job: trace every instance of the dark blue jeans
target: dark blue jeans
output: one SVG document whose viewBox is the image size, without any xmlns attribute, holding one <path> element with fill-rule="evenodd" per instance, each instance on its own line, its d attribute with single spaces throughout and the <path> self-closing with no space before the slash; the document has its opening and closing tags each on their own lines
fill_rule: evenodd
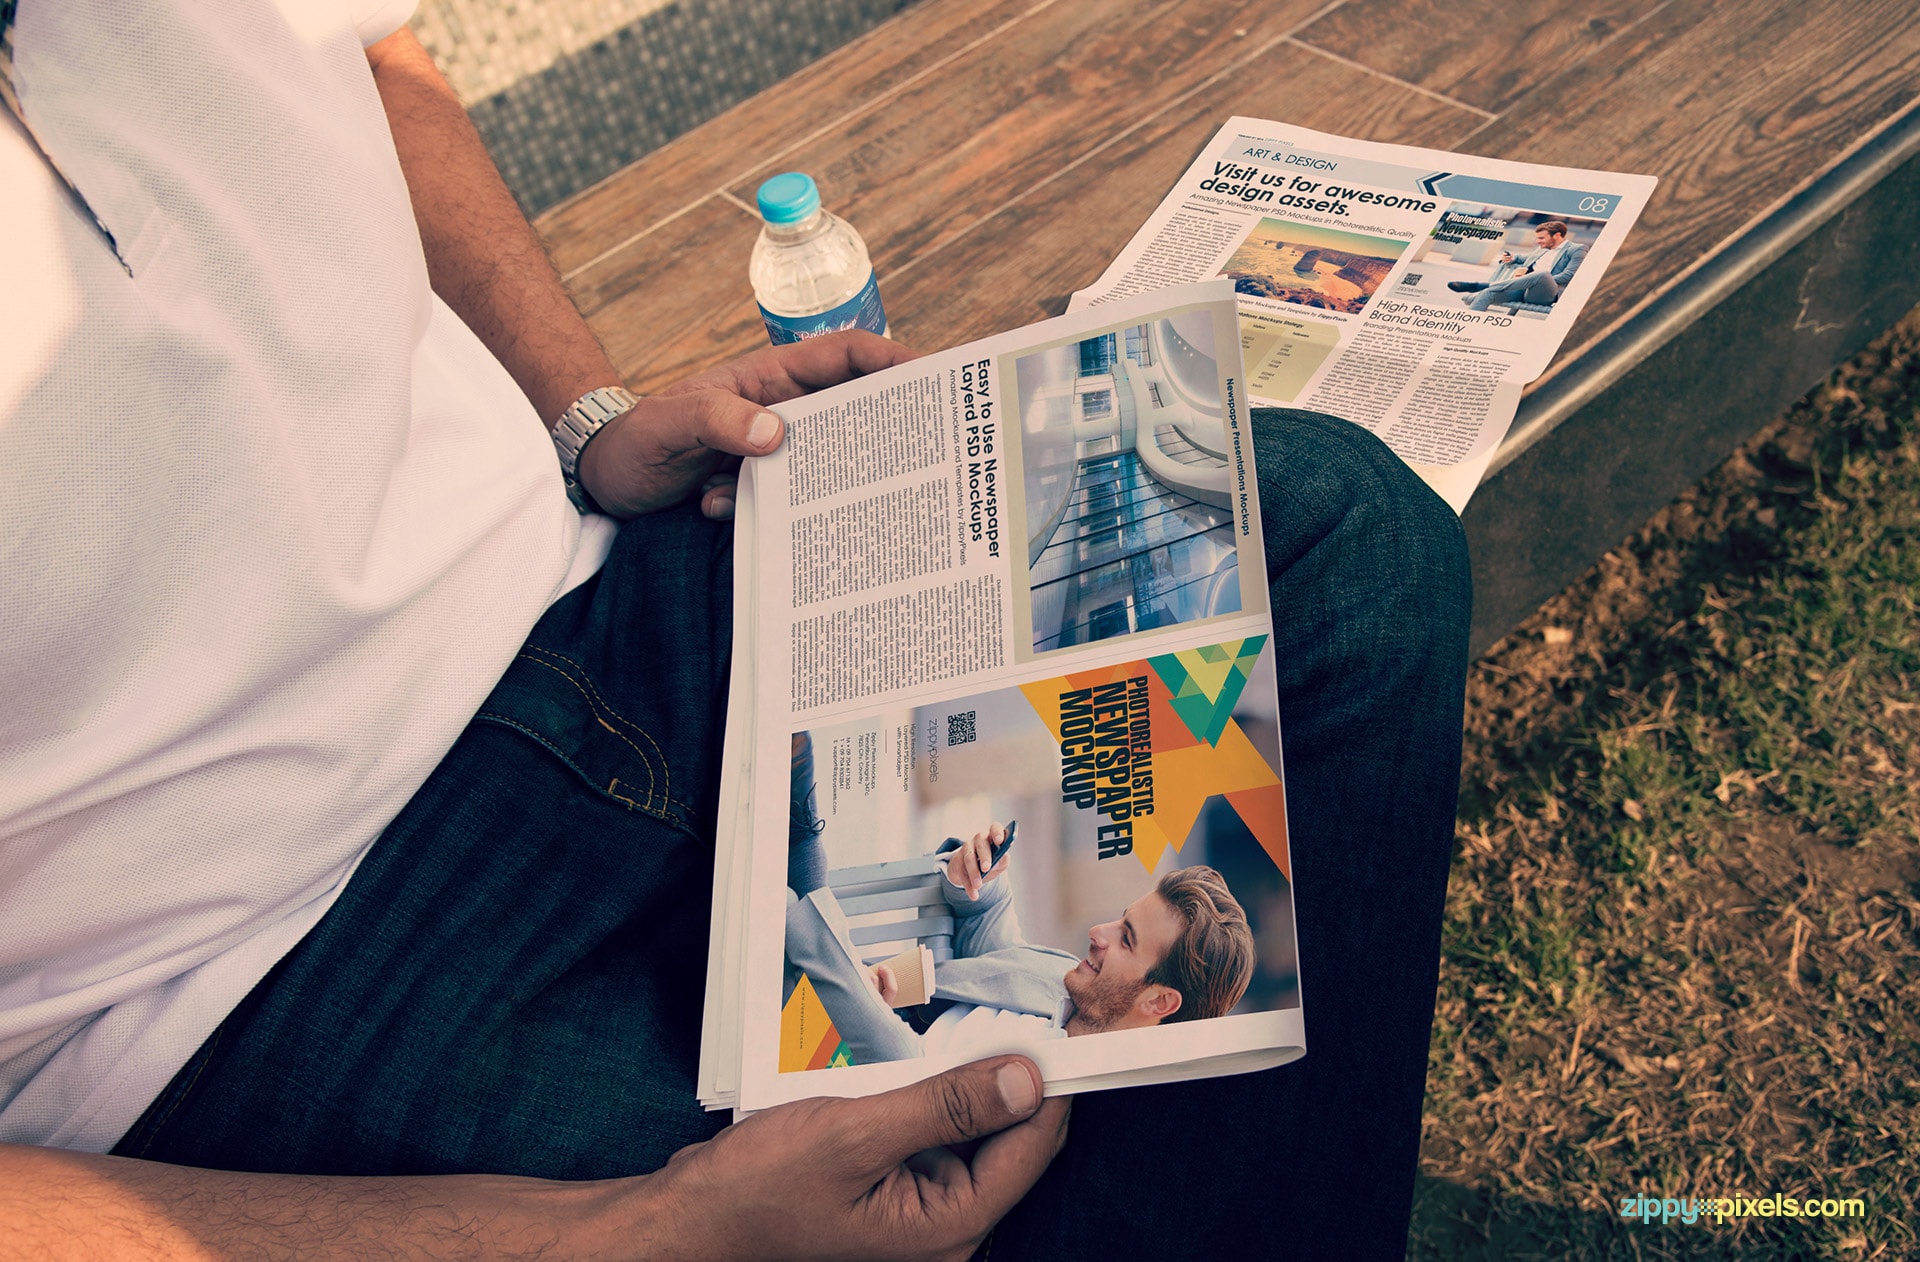
<svg viewBox="0 0 1920 1262">
<path fill-rule="evenodd" d="M 222 1169 L 354 1174 L 491 1171 L 582 1179 L 646 1172 L 719 1127 L 694 1101 L 731 610 L 730 532 L 685 509 L 629 522 L 602 574 L 553 606 L 456 746 L 371 851 L 335 907 L 230 1015 L 117 1147 L 119 1154 Z M 1370 434 L 1328 416 L 1277 411 L 1254 413 L 1281 707 L 1309 1056 L 1270 1073 L 1080 1096 L 1066 1150 L 993 1236 L 991 1257 L 1274 1255 L 1398 1259 L 1409 1214 L 1457 779 L 1470 591 L 1464 540 L 1455 516 Z"/>
</svg>

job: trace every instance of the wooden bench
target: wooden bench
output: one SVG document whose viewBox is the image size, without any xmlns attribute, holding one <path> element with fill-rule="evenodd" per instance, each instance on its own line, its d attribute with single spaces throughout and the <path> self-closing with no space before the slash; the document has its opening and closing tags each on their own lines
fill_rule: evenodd
<svg viewBox="0 0 1920 1262">
<path fill-rule="evenodd" d="M 939 887 L 946 877 L 934 867 L 929 856 L 920 855 L 903 859 L 832 869 L 826 880 L 851 928 L 851 937 L 862 963 L 872 966 L 916 945 L 927 945 L 936 963 L 951 959 L 954 918 Z"/>
<path fill-rule="evenodd" d="M 1476 650 L 1484 648 L 1920 298 L 1920 29 L 1910 0 L 1554 0 L 1466 7 L 1443 0 L 925 0 L 873 31 L 541 216 L 536 224 L 574 295 L 618 362 L 643 391 L 765 343 L 746 277 L 756 184 L 783 169 L 813 173 L 828 206 L 852 219 L 870 243 L 896 337 L 935 349 L 1054 314 L 1114 256 L 1222 119 L 1239 112 L 1369 138 L 1553 163 L 1655 173 L 1662 185 L 1553 367 L 1530 394 L 1513 434 L 1465 516 L 1477 570 Z"/>
</svg>

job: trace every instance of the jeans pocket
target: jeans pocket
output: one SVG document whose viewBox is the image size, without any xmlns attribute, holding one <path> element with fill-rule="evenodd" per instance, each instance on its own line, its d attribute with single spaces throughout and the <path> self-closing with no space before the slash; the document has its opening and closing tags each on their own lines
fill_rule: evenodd
<svg viewBox="0 0 1920 1262">
<path fill-rule="evenodd" d="M 671 769 L 658 741 L 602 692 L 592 675 L 571 655 L 529 644 L 519 653 L 474 719 L 518 731 L 558 758 L 596 792 L 632 810 L 651 815 L 690 833 L 695 831 L 694 810 L 677 794 Z"/>
</svg>

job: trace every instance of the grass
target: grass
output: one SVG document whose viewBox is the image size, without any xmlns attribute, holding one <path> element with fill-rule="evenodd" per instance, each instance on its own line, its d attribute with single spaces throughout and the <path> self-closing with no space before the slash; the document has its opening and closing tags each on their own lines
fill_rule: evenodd
<svg viewBox="0 0 1920 1262">
<path fill-rule="evenodd" d="M 1920 1255 L 1920 609 L 1920 311 L 1915 312 L 1494 649 L 1471 675 L 1457 852 L 1450 892 L 1411 1258 L 1594 1258 L 1893 1259 Z M 1640 1225 L 1618 1216 L 1621 1197 L 1810 1195 L 1864 1198 L 1866 1216 L 1849 1220 L 1749 1218 L 1718 1225 Z"/>
</svg>

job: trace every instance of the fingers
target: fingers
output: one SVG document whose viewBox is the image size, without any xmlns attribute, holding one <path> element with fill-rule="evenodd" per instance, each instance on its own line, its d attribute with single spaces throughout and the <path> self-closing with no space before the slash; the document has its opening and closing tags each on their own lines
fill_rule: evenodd
<svg viewBox="0 0 1920 1262">
<path fill-rule="evenodd" d="M 970 1177 L 966 1162 L 950 1148 L 940 1147 L 922 1151 L 907 1159 L 904 1164 L 909 1171 L 930 1180 L 952 1186 L 957 1186 Z"/>
<path fill-rule="evenodd" d="M 1003 1055 L 946 1072 L 918 1084 L 863 1099 L 817 1099 L 784 1105 L 756 1114 L 705 1143 L 679 1152 L 648 1184 L 657 1190 L 647 1208 L 656 1233 L 664 1226 L 678 1237 L 679 1252 L 727 1256 L 780 1251 L 776 1233 L 788 1232 L 812 1256 L 964 1256 L 1037 1178 L 1060 1146 L 1065 1126 L 1065 1101 L 1042 1102 L 1042 1079 L 1030 1059 Z"/>
<path fill-rule="evenodd" d="M 866 331 L 850 330 L 756 352 L 641 399 L 637 408 L 587 444 L 580 457 L 579 478 L 604 510 L 624 518 L 677 503 L 725 456 L 748 457 L 773 453 L 784 439 L 784 424 L 769 406 L 914 358 L 914 351 Z M 710 519 L 730 519 L 737 498 L 732 489 L 710 483 L 701 489 L 701 509 Z"/>
<path fill-rule="evenodd" d="M 977 899 L 981 883 L 981 869 L 979 855 L 979 847 L 986 834 L 977 832 L 973 837 L 959 847 L 946 862 L 949 881 L 967 891 L 969 899 Z"/>
<path fill-rule="evenodd" d="M 780 418 L 759 405 L 719 388 L 704 388 L 642 398 L 633 410 L 607 426 L 585 446 L 579 460 L 579 477 L 592 497 L 607 511 L 621 518 L 666 507 L 686 498 L 730 456 L 760 456 L 777 449 L 785 434 Z M 710 484 L 702 490 L 702 506 L 709 516 L 730 516 L 734 494 Z"/>
<path fill-rule="evenodd" d="M 723 458 L 760 456 L 775 452 L 784 438 L 785 425 L 769 406 L 915 357 L 913 351 L 865 331 L 851 330 L 760 351 L 641 399 L 637 407 L 590 442 L 580 456 L 579 478 L 603 509 L 622 518 L 679 503 Z M 710 483 L 700 489 L 701 511 L 712 519 L 730 519 L 737 500 L 734 488 Z"/>
<path fill-rule="evenodd" d="M 883 1002 L 890 1006 L 898 995 L 898 983 L 896 975 L 888 964 L 874 965 L 871 971 L 871 978 Z"/>
<path fill-rule="evenodd" d="M 1005 1215 L 1030 1189 L 1065 1144 L 1071 1109 L 1070 1098 L 1060 1097 L 1046 1101 L 1028 1120 L 991 1136 L 979 1146 L 970 1163 L 972 1187 L 978 1209 L 993 1223 Z"/>
<path fill-rule="evenodd" d="M 977 833 L 949 856 L 946 862 L 947 877 L 952 884 L 965 889 L 970 900 L 977 900 L 984 883 L 1005 864 L 993 865 L 992 850 L 1006 837 L 1006 830 L 1000 824 L 992 824 L 987 830 Z"/>
<path fill-rule="evenodd" d="M 671 419 L 671 431 L 661 437 L 668 446 L 697 446 L 742 457 L 768 454 L 777 448 L 784 435 L 784 424 L 777 415 L 753 401 L 722 389 L 706 389 L 659 397 L 679 414 Z"/>
<path fill-rule="evenodd" d="M 999 1132 L 1033 1115 L 1041 1105 L 1042 1080 L 1033 1062 L 1021 1057 L 1002 1057 L 961 1066 L 925 1081 L 856 1102 L 852 1131 L 870 1146 L 864 1153 L 869 1170 L 880 1173 L 925 1150 L 955 1144 Z"/>
<path fill-rule="evenodd" d="M 994 823 L 990 827 L 982 840 L 982 845 L 978 856 L 982 871 L 982 883 L 989 879 L 1005 865 L 1006 856 L 1002 856 L 1000 863 L 995 864 L 993 860 L 993 849 L 1006 840 L 1007 830 L 1002 824 Z"/>
<path fill-rule="evenodd" d="M 1006 835 L 1004 827 L 996 823 L 984 831 L 976 834 L 963 849 L 962 881 L 971 899 L 977 900 L 979 892 L 994 869 L 992 854 L 993 848 L 1002 842 Z"/>
<path fill-rule="evenodd" d="M 767 406 L 914 359 L 918 353 L 890 340 L 862 330 L 847 330 L 753 352 L 687 384 L 716 385 Z"/>
<path fill-rule="evenodd" d="M 918 353 L 894 341 L 863 330 L 847 330 L 774 349 L 782 355 L 782 367 L 793 381 L 810 389 L 816 389 L 875 372 L 918 357 Z"/>
<path fill-rule="evenodd" d="M 957 887 L 968 890 L 971 896 L 972 891 L 969 885 L 972 844 L 969 840 L 944 858 L 944 871 L 948 882 Z"/>
<path fill-rule="evenodd" d="M 976 834 L 961 850 L 959 855 L 960 883 L 966 890 L 970 899 L 977 899 L 980 886 L 980 874 L 978 854 L 978 846 L 982 835 Z"/>
<path fill-rule="evenodd" d="M 733 517 L 737 495 L 737 474 L 730 471 L 710 476 L 702 486 L 700 507 L 703 515 L 712 520 L 729 520 Z"/>
</svg>

